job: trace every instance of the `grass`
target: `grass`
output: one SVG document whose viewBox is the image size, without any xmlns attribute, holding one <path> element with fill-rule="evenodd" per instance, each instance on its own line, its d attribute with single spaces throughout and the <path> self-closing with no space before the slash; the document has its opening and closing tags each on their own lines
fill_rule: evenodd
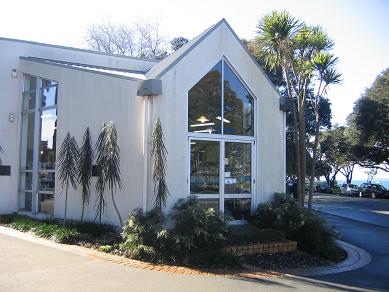
<svg viewBox="0 0 389 292">
<path fill-rule="evenodd" d="M 63 225 L 61 221 L 57 220 L 37 220 L 26 216 L 14 215 L 0 215 L 0 224 L 7 224 L 14 229 L 25 232 L 31 232 L 40 237 L 47 238 L 59 243 L 77 243 L 80 241 L 93 242 L 97 242 L 100 240 L 106 242 L 108 237 L 117 237 L 118 235 L 112 226 L 92 223 L 92 222 L 75 222 L 70 221 L 67 225 Z"/>
</svg>

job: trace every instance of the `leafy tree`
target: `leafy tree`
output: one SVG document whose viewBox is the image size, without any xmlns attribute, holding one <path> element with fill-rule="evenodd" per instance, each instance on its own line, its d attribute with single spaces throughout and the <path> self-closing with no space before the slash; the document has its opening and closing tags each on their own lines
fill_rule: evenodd
<svg viewBox="0 0 389 292">
<path fill-rule="evenodd" d="M 320 124 L 319 107 L 320 100 L 329 84 L 336 83 L 340 76 L 334 68 L 336 60 L 329 52 L 332 48 L 333 44 L 322 28 L 315 26 L 309 26 L 291 16 L 288 12 L 278 12 L 274 11 L 262 17 L 258 25 L 258 35 L 255 41 L 254 52 L 270 70 L 281 70 L 284 78 L 286 94 L 293 105 L 292 111 L 293 125 L 293 137 L 295 149 L 296 175 L 298 180 L 297 191 L 300 204 L 303 204 L 305 186 L 307 137 L 306 128 L 306 104 L 310 101 L 317 120 L 315 132 L 316 137 L 318 133 L 317 128 Z M 314 178 L 315 167 L 313 165 L 312 170 Z M 313 151 L 317 146 L 317 141 L 313 146 Z M 313 155 L 314 161 L 316 156 L 314 151 Z"/>
<path fill-rule="evenodd" d="M 189 42 L 189 40 L 183 37 L 174 37 L 170 42 L 170 44 L 172 51 L 176 51 L 184 45 Z"/>
<path fill-rule="evenodd" d="M 354 168 L 358 161 L 354 151 L 355 144 L 352 138 L 349 134 L 348 128 L 341 126 L 335 126 L 334 128 L 321 133 L 319 153 L 320 153 L 320 165 L 322 173 L 325 177 L 330 186 L 334 186 L 336 176 L 340 171 L 346 178 L 347 183 L 351 183 Z"/>
<path fill-rule="evenodd" d="M 85 204 L 89 204 L 90 192 L 90 181 L 92 173 L 93 153 L 89 128 L 88 126 L 84 134 L 82 146 L 81 146 L 79 155 L 78 164 L 78 181 L 81 186 L 82 190 L 82 208 L 81 221 L 83 221 Z"/>
<path fill-rule="evenodd" d="M 114 192 L 117 188 L 121 189 L 122 187 L 120 172 L 120 150 L 117 141 L 117 132 L 114 123 L 111 122 L 107 125 L 103 125 L 98 138 L 96 147 L 97 149 L 97 154 L 96 163 L 100 172 L 96 185 L 96 189 L 98 194 L 97 202 L 98 210 L 97 215 L 99 216 L 99 220 L 101 223 L 101 216 L 105 206 L 104 192 L 107 189 L 111 191 L 112 202 L 119 219 L 121 226 L 123 226 L 123 221 L 115 201 Z"/>
<path fill-rule="evenodd" d="M 69 132 L 68 132 L 60 148 L 58 156 L 58 163 L 57 170 L 62 190 L 65 186 L 66 191 L 65 192 L 64 220 L 64 225 L 66 225 L 67 215 L 67 207 L 68 189 L 70 184 L 75 189 L 77 189 L 77 183 L 76 185 L 77 177 L 77 162 L 79 154 L 78 146 L 74 137 L 71 137 Z"/>
<path fill-rule="evenodd" d="M 352 113 L 349 117 L 349 125 L 356 142 L 355 153 L 360 159 L 359 164 L 364 167 L 371 167 L 383 170 L 389 173 L 389 68 L 386 68 L 376 79 L 370 88 L 368 88 L 356 102 Z"/>
<path fill-rule="evenodd" d="M 158 116 L 152 135 L 152 146 L 151 155 L 153 159 L 153 177 L 155 200 L 155 204 L 157 208 L 161 210 L 164 207 L 166 207 L 167 197 L 169 193 L 165 178 L 166 178 L 166 172 L 167 152 L 164 141 L 163 133 L 159 117 Z"/>
</svg>

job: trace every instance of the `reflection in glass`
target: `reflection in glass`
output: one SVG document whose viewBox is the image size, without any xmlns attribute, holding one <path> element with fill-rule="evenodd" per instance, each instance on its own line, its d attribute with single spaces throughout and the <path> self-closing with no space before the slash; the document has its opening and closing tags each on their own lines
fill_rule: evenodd
<svg viewBox="0 0 389 292">
<path fill-rule="evenodd" d="M 252 97 L 228 65 L 229 64 L 224 63 L 224 134 L 233 135 L 253 136 L 254 101 Z"/>
<path fill-rule="evenodd" d="M 42 193 L 38 194 L 38 212 L 41 213 L 53 215 L 54 213 L 54 195 L 52 194 L 40 194 Z"/>
<path fill-rule="evenodd" d="M 39 161 L 39 169 L 50 169 L 54 170 L 55 168 L 56 141 L 56 137 L 57 129 L 56 131 L 57 123 L 57 118 L 56 109 L 52 109 L 48 110 L 42 111 L 41 120 L 41 133 Z"/>
<path fill-rule="evenodd" d="M 56 105 L 57 101 L 57 86 L 50 86 L 52 87 L 48 87 L 42 88 L 41 93 L 41 107 L 47 107 L 51 106 Z"/>
<path fill-rule="evenodd" d="M 219 209 L 219 199 L 206 199 L 196 198 L 196 199 L 198 202 L 200 207 L 204 209 L 214 208 L 217 212 Z"/>
<path fill-rule="evenodd" d="M 224 189 L 226 194 L 251 194 L 251 144 L 247 143 L 226 142 L 225 145 L 225 185 Z"/>
<path fill-rule="evenodd" d="M 219 142 L 209 141 L 204 141 L 196 140 L 191 142 L 191 160 L 190 183 L 190 194 L 219 194 Z"/>
<path fill-rule="evenodd" d="M 251 209 L 251 199 L 240 199 L 234 198 L 236 199 L 225 199 L 224 204 L 224 212 L 227 216 L 231 216 L 233 219 L 238 220 L 242 220 L 247 218 L 250 213 Z"/>
<path fill-rule="evenodd" d="M 23 92 L 26 92 L 36 90 L 37 80 L 37 78 L 33 76 L 28 75 L 24 75 Z"/>
<path fill-rule="evenodd" d="M 20 192 L 19 195 L 19 209 L 23 211 L 32 211 L 32 194 L 33 193 L 25 191 L 27 192 Z"/>
<path fill-rule="evenodd" d="M 40 171 L 39 174 L 39 190 L 42 191 L 50 191 L 54 192 L 55 188 L 55 174 L 54 172 Z"/>
<path fill-rule="evenodd" d="M 22 172 L 20 175 L 20 190 L 25 190 L 32 191 L 32 172 Z"/>
<path fill-rule="evenodd" d="M 23 95 L 23 110 L 31 110 L 35 108 L 36 92 L 37 91 L 32 91 L 28 92 L 24 92 Z"/>
<path fill-rule="evenodd" d="M 24 114 L 22 116 L 22 138 L 21 165 L 21 169 L 24 170 L 32 170 L 33 166 L 33 156 L 34 136 L 34 132 L 35 114 L 33 111 L 32 113 Z"/>
<path fill-rule="evenodd" d="M 221 134 L 221 128 L 221 87 L 222 67 L 221 61 L 188 91 L 188 97 L 188 132 L 205 133 L 210 133 Z"/>
</svg>

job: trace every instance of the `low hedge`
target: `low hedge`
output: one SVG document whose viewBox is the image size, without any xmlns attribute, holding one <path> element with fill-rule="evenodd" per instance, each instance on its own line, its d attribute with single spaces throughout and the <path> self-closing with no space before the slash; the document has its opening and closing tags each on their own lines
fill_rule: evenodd
<svg viewBox="0 0 389 292">
<path fill-rule="evenodd" d="M 326 222 L 312 211 L 302 207 L 290 196 L 286 194 L 275 194 L 272 202 L 260 204 L 256 212 L 252 217 L 251 222 L 258 228 L 271 228 L 285 231 L 287 239 L 298 242 L 298 248 L 313 255 L 319 256 L 326 259 L 337 262 L 344 259 L 345 255 L 343 250 L 337 245 L 334 239 L 337 235 L 335 231 L 326 226 Z"/>
</svg>

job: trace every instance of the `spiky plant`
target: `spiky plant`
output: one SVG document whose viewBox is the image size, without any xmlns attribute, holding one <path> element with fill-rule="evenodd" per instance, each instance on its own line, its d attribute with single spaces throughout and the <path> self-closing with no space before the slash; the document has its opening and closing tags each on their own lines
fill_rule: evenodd
<svg viewBox="0 0 389 292">
<path fill-rule="evenodd" d="M 82 192 L 82 208 L 81 221 L 83 221 L 84 215 L 85 204 L 89 204 L 90 192 L 90 181 L 92 173 L 93 153 L 91 142 L 91 138 L 89 128 L 88 126 L 84 134 L 82 146 L 81 146 L 79 155 L 78 164 L 78 181 L 81 186 Z"/>
<path fill-rule="evenodd" d="M 99 195 L 97 203 L 99 219 L 101 223 L 101 216 L 105 206 L 104 192 L 107 189 L 111 191 L 112 202 L 119 219 L 121 226 L 123 226 L 123 221 L 117 207 L 114 195 L 114 191 L 116 192 L 117 188 L 121 189 L 122 187 L 120 172 L 120 148 L 118 147 L 117 136 L 117 132 L 114 124 L 112 121 L 107 125 L 103 125 L 98 139 L 96 148 L 97 152 L 97 157 L 96 162 L 101 172 L 97 180 L 96 189 Z"/>
<path fill-rule="evenodd" d="M 0 144 L 0 165 L 2 165 L 1 154 L 5 153 L 3 151 L 3 149 Z"/>
<path fill-rule="evenodd" d="M 152 147 L 151 154 L 153 161 L 153 178 L 155 201 L 155 206 L 161 210 L 164 207 L 166 207 L 167 197 L 169 194 L 168 188 L 166 182 L 166 169 L 167 155 L 168 153 L 164 143 L 164 138 L 161 123 L 158 115 L 156 122 L 152 135 Z"/>
<path fill-rule="evenodd" d="M 60 148 L 58 158 L 57 171 L 59 178 L 62 190 L 65 188 L 66 189 L 65 194 L 64 219 L 64 225 L 66 225 L 67 215 L 67 206 L 68 190 L 70 185 L 75 189 L 77 189 L 77 183 L 76 185 L 77 175 L 77 163 L 79 152 L 77 144 L 75 139 L 68 132 Z"/>
</svg>

